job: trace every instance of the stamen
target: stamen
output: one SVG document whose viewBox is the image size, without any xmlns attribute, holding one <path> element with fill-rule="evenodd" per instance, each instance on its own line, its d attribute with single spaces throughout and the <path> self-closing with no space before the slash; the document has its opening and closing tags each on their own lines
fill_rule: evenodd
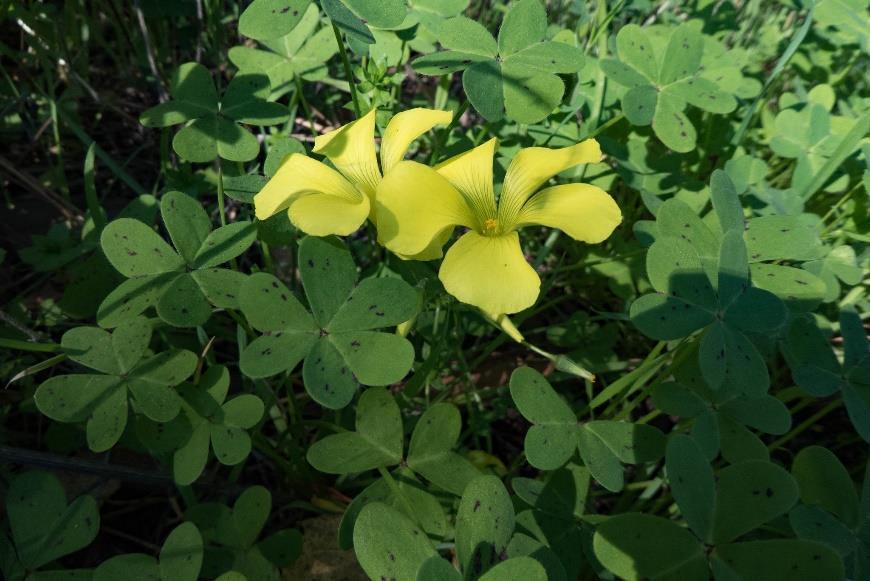
<svg viewBox="0 0 870 581">
<path fill-rule="evenodd" d="M 497 231 L 499 224 L 498 220 L 493 218 L 489 218 L 484 221 L 483 227 L 484 225 L 484 233 L 493 233 Z"/>
</svg>

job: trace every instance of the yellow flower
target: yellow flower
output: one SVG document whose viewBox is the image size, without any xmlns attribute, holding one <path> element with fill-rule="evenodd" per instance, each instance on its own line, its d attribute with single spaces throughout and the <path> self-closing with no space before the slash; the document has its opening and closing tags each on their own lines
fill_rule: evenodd
<svg viewBox="0 0 870 581">
<path fill-rule="evenodd" d="M 293 225 L 308 234 L 316 236 L 340 235 L 345 236 L 357 230 L 372 213 L 375 192 L 383 176 L 388 174 L 404 157 L 411 143 L 418 137 L 435 126 L 448 124 L 452 118 L 452 112 L 418 108 L 396 114 L 387 125 L 381 144 L 379 169 L 375 144 L 375 109 L 357 120 L 316 138 L 313 152 L 321 154 L 329 159 L 338 171 L 321 162 L 297 153 L 291 154 L 265 186 L 254 198 L 256 218 L 264 220 L 286 209 Z"/>
<path fill-rule="evenodd" d="M 575 240 L 596 244 L 605 240 L 622 220 L 620 209 L 612 198 L 599 187 L 578 183 L 558 185 L 536 191 L 555 175 L 575 165 L 599 162 L 602 156 L 599 144 L 593 138 L 560 150 L 534 147 L 521 150 L 513 159 L 507 171 L 498 201 L 493 188 L 493 160 L 498 140 L 494 139 L 431 168 L 411 161 L 400 161 L 377 187 L 376 208 L 379 242 L 402 257 L 418 257 L 424 250 L 429 257 L 437 257 L 456 226 L 469 228 L 447 252 L 438 274 L 447 291 L 462 302 L 476 306 L 496 322 L 505 321 L 504 315 L 521 311 L 535 304 L 540 288 L 540 278 L 526 260 L 519 242 L 518 230 L 524 226 L 541 225 L 560 229 Z"/>
</svg>

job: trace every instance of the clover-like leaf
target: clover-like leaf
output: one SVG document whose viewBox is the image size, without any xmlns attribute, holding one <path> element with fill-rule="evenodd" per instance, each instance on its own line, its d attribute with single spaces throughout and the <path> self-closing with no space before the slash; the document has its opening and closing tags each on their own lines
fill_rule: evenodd
<svg viewBox="0 0 870 581">
<path fill-rule="evenodd" d="M 468 576 L 478 577 L 498 563 L 509 542 L 514 530 L 515 514 L 508 493 L 501 481 L 495 476 L 479 476 L 467 486 L 463 494 L 457 514 L 456 529 L 456 550 L 459 563 Z"/>
<path fill-rule="evenodd" d="M 311 0 L 254 0 L 242 13 L 239 20 L 239 32 L 245 36 L 259 40 L 274 39 L 285 35 L 294 30 L 303 18 Z"/>
<path fill-rule="evenodd" d="M 835 551 L 822 544 L 810 541 L 791 539 L 771 539 L 730 544 L 718 547 L 713 555 L 714 570 L 719 575 L 723 575 L 723 570 L 742 579 L 761 579 L 773 581 L 809 581 L 817 579 L 844 579 L 843 562 Z"/>
<path fill-rule="evenodd" d="M 798 498 L 798 488 L 796 483 L 787 471 L 770 462 L 753 460 L 732 465 L 719 472 L 711 538 L 714 543 L 719 544 L 731 541 L 780 515 L 784 514 L 794 505 Z"/>
<path fill-rule="evenodd" d="M 353 548 L 353 534 L 358 516 L 364 507 L 373 502 L 384 503 L 399 511 L 419 525 L 426 534 L 435 539 L 443 539 L 450 529 L 445 512 L 437 498 L 426 490 L 410 470 L 404 468 L 396 471 L 391 477 L 395 484 L 395 488 L 383 478 L 377 480 L 358 494 L 345 510 L 339 528 L 339 546 L 343 549 Z"/>
<path fill-rule="evenodd" d="M 96 502 L 91 496 L 81 496 L 68 505 L 63 487 L 53 475 L 43 472 L 31 471 L 20 474 L 13 480 L 6 495 L 6 509 L 15 549 L 14 558 L 27 570 L 32 571 L 85 547 L 93 541 L 99 530 L 100 517 Z"/>
<path fill-rule="evenodd" d="M 166 351 L 141 361 L 151 334 L 150 326 L 143 318 L 136 318 L 118 327 L 111 336 L 107 332 L 93 328 L 79 328 L 68 331 L 69 338 L 61 341 L 69 351 L 70 357 L 84 365 L 105 373 L 105 375 L 85 374 L 54 376 L 40 385 L 34 396 L 37 407 L 45 415 L 59 422 L 76 422 L 87 421 L 86 432 L 89 447 L 95 451 L 105 451 L 117 442 L 126 427 L 128 411 L 128 394 L 135 400 L 138 411 L 156 421 L 169 421 L 177 415 L 180 408 L 180 401 L 171 387 L 180 383 L 193 373 L 197 358 L 189 351 Z"/>
<path fill-rule="evenodd" d="M 440 403 L 432 406 L 420 417 L 411 437 L 407 459 L 407 464 L 412 470 L 438 486 L 460 496 L 469 482 L 479 474 L 477 469 L 467 460 L 452 450 L 459 439 L 461 431 L 461 417 L 456 407 L 446 403 Z"/>
<path fill-rule="evenodd" d="M 230 380 L 229 372 L 224 366 L 212 366 L 203 374 L 198 385 L 182 385 L 178 391 L 181 396 L 186 435 L 179 443 L 173 455 L 173 474 L 176 482 L 183 485 L 191 484 L 198 478 L 206 466 L 210 444 L 214 450 L 215 456 L 223 465 L 233 466 L 243 461 L 251 451 L 251 439 L 247 431 L 259 422 L 264 412 L 264 404 L 258 396 L 251 394 L 243 394 L 225 402 Z"/>
<path fill-rule="evenodd" d="M 241 290 L 241 308 L 255 329 L 268 333 L 255 340 L 243 351 L 240 362 L 243 372 L 250 377 L 266 377 L 295 367 L 304 358 L 303 377 L 306 389 L 315 401 L 328 408 L 339 409 L 351 401 L 359 384 L 374 386 L 389 385 L 402 379 L 413 363 L 413 347 L 404 337 L 373 330 L 407 321 L 417 308 L 417 293 L 400 279 L 367 279 L 356 285 L 356 268 L 348 250 L 338 241 L 309 237 L 300 244 L 299 256 L 302 281 L 313 315 L 309 314 L 283 283 L 271 275 L 257 274 L 247 280 Z"/>
<path fill-rule="evenodd" d="M 270 91 L 268 77 L 261 74 L 238 74 L 230 81 L 222 98 L 218 99 L 214 84 L 206 68 L 197 63 L 184 63 L 173 78 L 172 90 L 173 100 L 145 111 L 140 117 L 140 122 L 147 127 L 165 127 L 187 123 L 173 138 L 173 149 L 187 161 L 205 163 L 219 157 L 232 161 L 244 162 L 255 158 L 259 151 L 259 145 L 255 137 L 240 124 L 272 125 L 283 122 L 287 117 L 286 109 L 279 104 L 266 101 Z M 264 0 L 268 3 L 275 4 L 274 0 Z M 280 4 L 286 4 L 288 0 L 280 0 Z"/>
<path fill-rule="evenodd" d="M 600 67 L 609 78 L 627 89 L 621 98 L 624 115 L 634 125 L 651 125 L 655 134 L 669 149 L 684 153 L 695 149 L 697 134 L 695 128 L 684 112 L 687 104 L 717 114 L 729 113 L 736 108 L 737 102 L 732 93 L 704 75 L 701 65 L 705 46 L 703 34 L 689 22 L 672 29 L 663 53 L 656 50 L 646 30 L 635 24 L 624 25 L 619 31 L 616 38 L 617 59 L 603 59 Z"/>
<path fill-rule="evenodd" d="M 607 519 L 596 528 L 593 540 L 594 554 L 605 567 L 623 579 L 632 580 L 666 578 L 692 580 L 702 580 L 710 578 L 703 545 L 686 529 L 671 521 L 651 515 L 636 513 L 626 513 Z"/>
<path fill-rule="evenodd" d="M 212 305 L 222 308 L 238 308 L 237 295 L 245 274 L 216 267 L 235 258 L 249 247 L 256 239 L 256 230 L 250 221 L 241 221 L 212 230 L 210 220 L 200 204 L 185 194 L 173 191 L 166 193 L 161 201 L 161 213 L 168 232 L 178 252 L 174 251 L 157 233 L 137 220 L 123 218 L 113 221 L 102 232 L 101 243 L 108 259 L 117 270 L 129 278 L 104 299 L 98 311 L 98 322 L 105 327 L 114 327 L 140 314 L 150 307 L 156 307 L 159 317 L 172 326 L 193 327 L 204 324 L 211 315 Z"/>
<path fill-rule="evenodd" d="M 565 464 L 574 453 L 577 443 L 578 422 L 576 416 L 568 405 L 554 390 L 541 374 L 529 367 L 519 367 L 512 373 L 510 384 L 511 396 L 519 412 L 533 424 L 526 434 L 524 444 L 525 453 L 530 464 L 542 470 L 552 470 Z"/>
<path fill-rule="evenodd" d="M 357 408 L 356 431 L 339 433 L 328 436 L 316 442 L 309 448 L 306 456 L 309 463 L 318 471 L 335 474 L 343 474 L 360 472 L 380 467 L 386 467 L 398 464 L 403 458 L 403 433 L 401 416 L 398 406 L 390 394 L 385 389 L 369 388 L 361 395 Z"/>
<path fill-rule="evenodd" d="M 310 4 L 296 26 L 288 33 L 275 38 L 259 40 L 264 49 L 242 46 L 233 47 L 228 54 L 231 61 L 244 73 L 259 73 L 268 76 L 272 99 L 294 89 L 296 76 L 306 80 L 315 80 L 325 77 L 328 73 L 327 63 L 339 49 L 333 31 L 328 27 L 318 28 L 320 20 L 320 13 L 316 5 Z M 270 150 L 270 156 L 274 145 Z"/>
<path fill-rule="evenodd" d="M 812 319 L 806 316 L 795 318 L 788 331 L 785 353 L 795 381 L 802 388 L 809 393 L 821 397 L 840 392 L 850 419 L 857 432 L 866 441 L 870 441 L 870 398 L 868 394 L 870 382 L 870 353 L 867 336 L 859 316 L 854 310 L 844 309 L 840 315 L 840 326 L 844 339 L 844 362 L 840 364 L 830 345 Z"/>
<path fill-rule="evenodd" d="M 357 518 L 353 533 L 353 544 L 357 559 L 365 572 L 372 578 L 415 579 L 419 568 L 430 557 L 437 557 L 437 553 L 427 537 L 407 516 L 385 504 L 378 502 L 372 502 L 364 507 Z"/>
<path fill-rule="evenodd" d="M 489 121 L 496 121 L 506 116 L 519 123 L 535 123 L 547 117 L 561 102 L 565 89 L 564 83 L 558 74 L 576 73 L 581 70 L 584 60 L 583 51 L 571 44 L 545 39 L 547 31 L 547 13 L 540 0 L 522 0 L 512 5 L 502 22 L 497 41 L 482 25 L 464 16 L 457 16 L 442 22 L 437 32 L 438 39 L 446 51 L 426 55 L 414 60 L 413 67 L 423 75 L 440 75 L 463 71 L 462 81 L 467 97 L 476 110 Z"/>
</svg>

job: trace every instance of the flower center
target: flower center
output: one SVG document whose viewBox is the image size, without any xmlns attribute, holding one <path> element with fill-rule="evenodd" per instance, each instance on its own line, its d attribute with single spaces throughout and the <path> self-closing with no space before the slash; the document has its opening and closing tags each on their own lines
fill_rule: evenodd
<svg viewBox="0 0 870 581">
<path fill-rule="evenodd" d="M 493 234 L 497 232 L 499 225 L 498 220 L 493 218 L 487 218 L 483 224 L 484 234 Z"/>
</svg>

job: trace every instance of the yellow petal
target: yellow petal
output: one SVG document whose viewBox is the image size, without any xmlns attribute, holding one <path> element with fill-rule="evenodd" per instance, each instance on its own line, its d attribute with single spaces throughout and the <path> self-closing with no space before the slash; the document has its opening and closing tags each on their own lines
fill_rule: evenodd
<svg viewBox="0 0 870 581">
<path fill-rule="evenodd" d="M 286 208 L 296 199 L 307 194 L 318 193 L 334 196 L 358 204 L 363 195 L 339 173 L 322 163 L 298 153 L 294 153 L 288 157 L 265 186 L 254 198 L 256 218 L 264 220 Z"/>
<path fill-rule="evenodd" d="M 376 109 L 374 109 L 363 117 L 316 138 L 313 152 L 324 155 L 352 182 L 371 196 L 381 177 L 377 162 L 374 138 Z"/>
<path fill-rule="evenodd" d="M 540 286 L 539 276 L 527 262 L 522 252 L 517 231 L 499 236 L 483 236 L 472 230 L 462 236 L 447 252 L 439 272 L 439 277 L 447 291 L 462 302 L 476 306 L 493 318 L 521 311 L 533 305 L 538 297 Z"/>
<path fill-rule="evenodd" d="M 602 156 L 599 144 L 595 139 L 589 139 L 573 146 L 557 149 L 534 147 L 523 149 L 514 157 L 507 170 L 499 203 L 499 219 L 505 224 L 511 224 L 517 218 L 523 205 L 538 188 L 552 177 L 565 170 L 580 164 L 600 162 Z"/>
<path fill-rule="evenodd" d="M 452 236 L 454 229 L 452 226 L 441 231 L 429 244 L 422 252 L 412 255 L 396 254 L 404 260 L 430 261 L 438 259 L 443 256 L 443 247 Z"/>
<path fill-rule="evenodd" d="M 554 186 L 540 191 L 532 196 L 519 213 L 518 226 L 537 224 L 560 229 L 576 240 L 591 243 L 599 243 L 606 239 L 622 221 L 621 211 L 611 196 L 598 187 L 586 184 L 577 183 Z"/>
<path fill-rule="evenodd" d="M 411 143 L 420 136 L 436 126 L 450 124 L 453 114 L 449 111 L 421 108 L 416 108 L 397 113 L 390 121 L 387 126 L 382 139 L 380 155 L 382 168 L 384 175 L 391 170 L 398 162 L 402 161 Z"/>
<path fill-rule="evenodd" d="M 496 206 L 493 185 L 493 167 L 495 150 L 498 144 L 498 139 L 492 138 L 487 142 L 468 151 L 453 157 L 435 166 L 436 171 L 444 177 L 465 196 L 478 219 L 480 229 L 485 221 L 496 217 Z"/>
<path fill-rule="evenodd" d="M 376 201 L 376 214 L 379 242 L 394 253 L 408 257 L 427 251 L 432 252 L 431 245 L 446 242 L 445 232 L 457 225 L 472 226 L 474 219 L 461 194 L 444 178 L 427 166 L 411 161 L 401 161 L 386 175 L 377 188 Z"/>
<path fill-rule="evenodd" d="M 297 229 L 314 236 L 327 236 L 331 235 L 346 236 L 351 234 L 362 226 L 369 214 L 370 202 L 367 196 L 361 195 L 358 201 L 350 201 L 339 197 L 326 194 L 312 194 L 295 199 L 289 207 L 288 212 L 290 220 Z"/>
</svg>

